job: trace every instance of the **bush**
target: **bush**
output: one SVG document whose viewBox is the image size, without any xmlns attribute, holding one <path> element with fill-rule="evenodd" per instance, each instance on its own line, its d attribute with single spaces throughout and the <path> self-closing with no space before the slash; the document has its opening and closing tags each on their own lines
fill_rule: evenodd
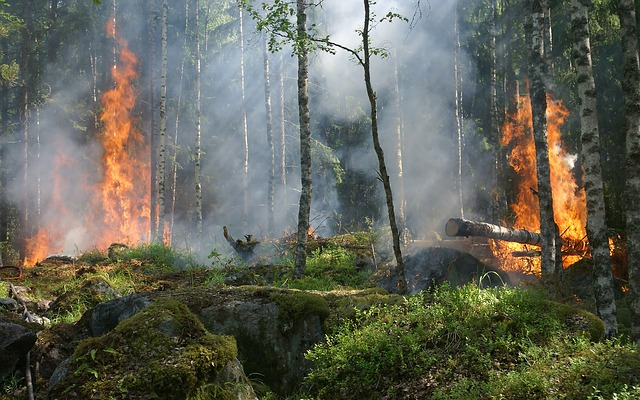
<svg viewBox="0 0 640 400">
<path fill-rule="evenodd" d="M 404 304 L 373 307 L 365 312 L 360 312 L 355 321 L 347 321 L 322 343 L 317 345 L 305 355 L 315 365 L 306 380 L 319 399 L 405 398 L 408 391 L 423 398 L 454 399 L 471 398 L 526 399 L 584 398 L 595 390 L 610 395 L 638 384 L 640 377 L 632 371 L 639 371 L 640 357 L 635 347 L 612 342 L 592 343 L 589 325 L 578 331 L 566 325 L 572 318 L 566 307 L 550 302 L 540 293 L 512 288 L 480 289 L 471 284 L 455 289 L 444 286 L 436 288 L 432 293 L 421 293 L 406 300 Z M 615 371 L 607 370 L 604 354 L 616 354 Z M 585 319 L 590 324 L 602 324 L 598 319 Z M 574 314 L 583 316 L 583 311 L 573 310 Z"/>
<path fill-rule="evenodd" d="M 136 247 L 120 250 L 116 253 L 118 262 L 128 262 L 134 260 L 141 262 L 143 266 L 155 272 L 160 271 L 172 271 L 183 270 L 191 268 L 202 267 L 197 261 L 195 256 L 189 252 L 173 248 L 160 243 L 155 242 L 150 244 L 142 244 Z"/>
</svg>

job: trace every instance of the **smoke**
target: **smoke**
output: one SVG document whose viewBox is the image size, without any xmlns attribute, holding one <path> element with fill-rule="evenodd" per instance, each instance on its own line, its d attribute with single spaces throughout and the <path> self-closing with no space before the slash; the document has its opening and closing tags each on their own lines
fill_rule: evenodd
<svg viewBox="0 0 640 400">
<path fill-rule="evenodd" d="M 271 156 L 267 144 L 263 39 L 248 15 L 244 14 L 244 51 L 242 55 L 237 35 L 239 13 L 234 3 L 222 1 L 207 9 L 200 22 L 207 30 L 201 38 L 202 148 L 204 255 L 213 247 L 228 250 L 221 231 L 225 224 L 235 238 L 251 233 L 258 237 L 290 233 L 295 229 L 300 188 L 297 95 L 297 61 L 288 47 L 278 54 L 269 54 L 271 98 L 276 165 L 275 232 L 267 232 L 269 175 Z M 372 8 L 378 19 L 392 10 L 411 19 L 420 14 L 422 19 L 377 23 L 371 33 L 372 47 L 387 49 L 389 57 L 373 57 L 372 81 L 378 99 L 380 135 L 398 209 L 401 199 L 396 157 L 398 116 L 396 82 L 399 86 L 404 190 L 408 225 L 416 237 L 428 237 L 443 230 L 445 218 L 458 215 L 459 208 L 453 188 L 456 170 L 454 95 L 455 1 L 421 2 L 380 2 Z M 49 227 L 57 237 L 56 251 L 87 251 L 97 244 L 93 241 L 103 222 L 86 220 L 98 195 L 94 185 L 100 182 L 102 149 L 95 139 L 101 129 L 94 127 L 93 78 L 100 93 L 113 84 L 108 75 L 114 45 L 104 34 L 104 25 L 111 11 L 109 1 L 91 11 L 93 30 L 88 35 L 72 34 L 61 45 L 58 60 L 48 65 L 45 80 L 55 81 L 54 77 L 69 77 L 70 69 L 84 72 L 52 85 L 52 94 L 39 110 L 38 125 L 40 148 L 36 155 L 32 138 L 27 190 L 32 219 L 38 219 L 37 227 Z M 367 123 L 369 108 L 362 68 L 349 53 L 336 48 L 336 54 L 317 52 L 311 54 L 310 79 L 312 134 L 314 141 L 314 181 L 311 225 L 322 235 L 334 234 L 342 219 L 361 203 L 360 213 L 384 225 L 387 218 L 381 183 L 374 193 L 356 198 L 349 207 L 336 188 L 360 176 L 376 182 L 378 167 Z M 184 2 L 170 2 L 169 14 L 167 132 L 167 188 L 173 188 L 173 156 L 178 164 L 172 245 L 190 248 L 196 244 L 193 153 L 195 138 L 193 35 L 187 32 L 185 49 Z M 138 3 L 119 2 L 116 28 L 139 59 L 139 78 L 133 82 L 138 93 L 134 123 L 146 133 L 151 129 L 148 99 L 149 71 L 154 66 L 149 55 L 148 16 Z M 309 15 L 311 21 L 326 29 L 333 42 L 358 50 L 361 40 L 356 31 L 364 26 L 362 3 L 326 0 Z M 21 204 L 25 196 L 23 147 L 17 137 L 4 137 L 5 162 L 14 166 L 7 197 L 15 204 Z M 243 107 L 246 113 L 249 153 L 248 199 L 244 200 L 244 151 L 242 139 Z M 281 148 L 285 145 L 286 188 L 281 187 Z M 173 207 L 170 191 L 166 196 L 167 225 Z M 244 94 L 242 98 L 240 67 L 241 56 L 244 63 Z M 358 140 L 338 132 L 359 132 Z M 473 82 L 473 71 L 467 71 L 466 82 Z M 280 110 L 280 95 L 285 99 L 284 114 Z M 337 140 L 343 145 L 331 154 Z M 470 64 L 463 53 L 461 64 Z M 282 123 L 286 137 L 282 143 Z"/>
</svg>

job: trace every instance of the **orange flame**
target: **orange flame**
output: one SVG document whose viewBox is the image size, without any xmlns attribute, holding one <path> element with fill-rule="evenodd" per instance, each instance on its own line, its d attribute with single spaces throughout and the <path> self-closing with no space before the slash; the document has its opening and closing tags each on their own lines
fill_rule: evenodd
<svg viewBox="0 0 640 400">
<path fill-rule="evenodd" d="M 27 250 L 22 265 L 31 265 L 53 253 L 64 251 L 66 230 L 72 229 L 73 225 L 82 225 L 84 240 L 99 248 L 105 248 L 114 242 L 137 243 L 148 241 L 150 224 L 150 149 L 133 116 L 136 99 L 134 84 L 137 78 L 137 59 L 129 49 L 127 42 L 116 34 L 113 19 L 106 26 L 107 33 L 118 45 L 118 62 L 110 72 L 115 85 L 101 96 L 103 108 L 100 118 L 104 129 L 99 139 L 103 149 L 100 171 L 93 173 L 100 176 L 100 182 L 95 185 L 84 184 L 85 191 L 97 194 L 86 210 L 67 210 L 62 193 L 83 183 L 66 181 L 64 172 L 73 169 L 76 165 L 71 157 L 65 157 L 63 151 L 57 152 L 54 164 L 51 197 L 47 205 L 47 214 L 52 215 L 33 237 L 27 239 Z"/>
<path fill-rule="evenodd" d="M 563 106 L 561 101 L 553 99 L 547 94 L 547 124 L 549 148 L 549 158 L 555 222 L 558 226 L 563 240 L 572 243 L 582 243 L 586 245 L 586 200 L 584 188 L 579 188 L 573 175 L 575 157 L 568 154 L 561 138 L 561 128 L 569 114 L 568 110 Z M 537 191 L 536 157 L 532 126 L 531 104 L 528 96 L 520 96 L 518 111 L 515 115 L 510 115 L 501 130 L 502 136 L 501 144 L 512 146 L 509 162 L 519 178 L 518 191 L 515 203 L 510 206 L 516 218 L 512 227 L 540 232 L 539 207 Z M 525 245 L 516 243 L 500 243 L 493 241 L 492 246 L 495 255 L 504 262 L 503 267 L 508 270 L 521 270 L 540 273 L 540 260 L 536 257 L 513 257 L 514 252 L 526 253 L 536 249 L 529 248 Z M 565 255 L 562 263 L 566 267 L 579 259 L 579 255 Z"/>
<path fill-rule="evenodd" d="M 137 94 L 132 86 L 137 76 L 137 59 L 129 49 L 126 41 L 116 35 L 111 20 L 107 26 L 107 32 L 115 37 L 120 49 L 120 63 L 113 67 L 111 74 L 115 84 L 113 88 L 104 93 L 101 98 L 104 109 L 99 120 L 104 124 L 103 133 L 100 139 L 105 151 L 102 158 L 103 172 L 103 180 L 100 187 L 103 217 L 105 226 L 104 233 L 97 240 L 96 245 L 105 247 L 116 241 L 138 242 L 148 238 L 150 220 L 149 147 L 145 142 L 142 132 L 138 129 L 132 116 Z"/>
</svg>

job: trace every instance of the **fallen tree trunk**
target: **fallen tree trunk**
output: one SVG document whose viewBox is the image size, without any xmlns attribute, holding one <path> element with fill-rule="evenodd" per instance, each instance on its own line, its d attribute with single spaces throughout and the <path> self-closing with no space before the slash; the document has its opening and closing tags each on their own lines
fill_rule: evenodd
<svg viewBox="0 0 640 400">
<path fill-rule="evenodd" d="M 533 245 L 540 246 L 542 239 L 539 233 L 532 232 L 525 230 L 514 229 L 482 222 L 468 220 L 457 218 L 452 218 L 446 223 L 445 230 L 446 234 L 451 237 L 462 236 L 466 237 L 473 236 L 477 236 L 514 242 Z"/>
</svg>

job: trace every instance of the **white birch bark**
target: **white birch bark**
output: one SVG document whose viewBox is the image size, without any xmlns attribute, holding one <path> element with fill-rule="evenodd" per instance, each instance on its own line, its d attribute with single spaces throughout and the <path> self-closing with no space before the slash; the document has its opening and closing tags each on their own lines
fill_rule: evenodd
<svg viewBox="0 0 640 400">
<path fill-rule="evenodd" d="M 596 97 L 596 88 L 593 75 L 588 24 L 588 14 L 589 0 L 571 0 L 571 28 L 573 39 L 573 57 L 577 71 L 577 81 L 579 101 L 581 128 L 582 160 L 584 171 L 584 185 L 586 193 L 587 209 L 587 231 L 593 263 L 593 274 L 597 313 L 605 324 L 605 336 L 610 337 L 617 336 L 618 332 L 613 284 L 612 267 L 607 235 L 607 229 L 605 216 L 604 197 L 600 152 L 601 148 L 600 143 Z"/>
</svg>

